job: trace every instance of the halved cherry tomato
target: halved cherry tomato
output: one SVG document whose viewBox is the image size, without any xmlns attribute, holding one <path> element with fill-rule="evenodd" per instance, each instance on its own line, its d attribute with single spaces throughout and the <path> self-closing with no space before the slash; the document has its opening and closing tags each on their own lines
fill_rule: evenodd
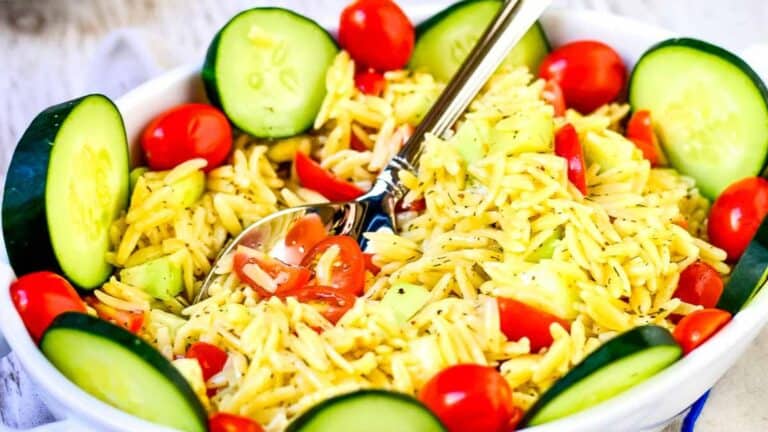
<svg viewBox="0 0 768 432">
<path fill-rule="evenodd" d="M 223 369 L 229 355 L 223 350 L 216 346 L 205 342 L 198 341 L 190 345 L 186 353 L 186 358 L 196 359 L 199 363 L 201 367 L 203 375 L 203 379 L 206 381 L 218 373 Z"/>
<path fill-rule="evenodd" d="M 715 201 L 710 210 L 708 222 L 708 235 L 712 244 L 726 251 L 728 255 L 728 260 L 734 262 L 738 260 L 746 249 L 762 221 L 768 213 L 768 181 L 760 177 L 749 177 L 734 183 L 727 187 Z"/>
<path fill-rule="evenodd" d="M 372 68 L 379 71 L 399 69 L 405 66 L 409 60 L 413 50 L 415 39 L 415 30 L 409 19 L 393 0 L 356 0 L 344 9 L 340 17 L 339 32 L 339 43 L 351 56 L 357 63 L 366 68 Z"/>
<path fill-rule="evenodd" d="M 46 271 L 25 274 L 13 282 L 10 287 L 11 298 L 17 311 L 21 317 L 27 329 L 35 341 L 38 341 L 55 317 L 65 312 L 73 311 L 85 313 L 87 310 L 84 302 L 66 279 L 54 273 Z"/>
<path fill-rule="evenodd" d="M 412 201 L 409 205 L 405 205 L 402 200 L 397 202 L 395 210 L 396 213 L 407 211 L 412 211 L 419 212 L 423 211 L 426 207 L 426 202 L 423 198 Z"/>
<path fill-rule="evenodd" d="M 641 151 L 646 159 L 655 167 L 663 164 L 663 159 L 657 137 L 654 131 L 650 111 L 646 110 L 639 110 L 634 113 L 627 124 L 626 137 L 632 141 Z"/>
<path fill-rule="evenodd" d="M 253 420 L 249 418 L 232 414 L 224 413 L 220 412 L 212 415 L 209 419 L 208 432 L 263 432 L 263 428 Z"/>
<path fill-rule="evenodd" d="M 233 267 L 240 280 L 248 284 L 262 297 L 268 297 L 305 286 L 311 277 L 311 272 L 307 269 L 303 267 L 288 265 L 276 259 L 268 257 L 256 257 L 250 256 L 244 252 L 240 251 L 235 253 L 233 260 Z M 266 289 L 248 276 L 244 266 L 252 264 L 257 265 L 271 277 L 275 280 L 277 286 L 274 292 Z"/>
<path fill-rule="evenodd" d="M 616 51 L 604 43 L 588 40 L 569 42 L 551 52 L 543 61 L 540 66 L 539 75 L 546 80 L 552 80 L 558 83 L 562 89 L 567 106 L 575 109 L 584 114 L 590 113 L 601 106 L 617 99 L 624 89 L 627 73 L 625 65 Z"/>
<path fill-rule="evenodd" d="M 283 293 L 283 297 L 294 297 L 300 302 L 320 306 L 322 315 L 330 322 L 334 324 L 350 309 L 353 307 L 357 297 L 350 292 L 327 286 L 309 286 Z"/>
<path fill-rule="evenodd" d="M 85 300 L 88 304 L 96 310 L 97 314 L 101 319 L 120 326 L 134 334 L 138 333 L 141 329 L 144 323 L 144 313 L 140 311 L 134 311 L 122 310 L 115 308 L 100 301 L 95 296 L 88 296 Z"/>
<path fill-rule="evenodd" d="M 572 125 L 568 123 L 558 130 L 555 136 L 555 154 L 566 159 L 568 170 L 568 177 L 571 182 L 583 195 L 587 195 L 587 189 L 585 173 L 586 171 L 582 147 L 575 129 Z"/>
<path fill-rule="evenodd" d="M 554 315 L 510 298 L 499 297 L 497 300 L 499 310 L 501 330 L 510 341 L 516 341 L 524 337 L 529 338 L 530 344 L 531 352 L 536 353 L 542 349 L 552 345 L 553 339 L 550 332 L 550 328 L 553 323 L 557 323 L 567 330 L 570 330 L 570 324 L 566 321 Z"/>
<path fill-rule="evenodd" d="M 673 296 L 687 303 L 703 306 L 705 308 L 713 308 L 717 303 L 723 291 L 724 286 L 723 281 L 719 273 L 710 265 L 701 261 L 697 261 L 688 266 L 681 272 L 677 288 Z"/>
<path fill-rule="evenodd" d="M 364 285 L 365 258 L 356 240 L 350 236 L 340 235 L 338 236 L 331 236 L 321 241 L 306 255 L 302 265 L 305 267 L 310 268 L 325 251 L 334 246 L 339 248 L 338 256 L 333 267 L 330 279 L 327 284 L 334 289 L 345 291 L 355 295 L 359 295 L 363 293 Z"/>
<path fill-rule="evenodd" d="M 387 82 L 382 74 L 370 69 L 365 71 L 359 72 L 354 76 L 355 84 L 358 89 L 365 94 L 373 96 L 380 96 L 384 91 Z"/>
<path fill-rule="evenodd" d="M 715 334 L 730 321 L 731 315 L 729 312 L 717 309 L 705 309 L 697 310 L 686 316 L 678 323 L 674 330 L 673 335 L 678 344 L 682 347 L 684 354 L 687 354 L 705 342 Z"/>
<path fill-rule="evenodd" d="M 363 152 L 369 150 L 368 146 L 360 139 L 358 137 L 355 133 L 352 133 L 350 137 L 350 147 L 351 149 L 356 151 Z"/>
<path fill-rule="evenodd" d="M 220 111 L 210 105 L 195 103 L 190 103 L 177 106 L 156 117 L 145 129 L 141 138 L 141 145 L 149 167 L 153 170 L 165 170 L 170 169 L 183 162 L 195 158 L 205 158 L 208 163 L 204 170 L 208 171 L 222 164 L 228 156 L 232 146 L 232 129 L 225 115 Z"/>
<path fill-rule="evenodd" d="M 450 432 L 496 432 L 503 431 L 510 421 L 514 412 L 512 390 L 507 382 L 495 368 L 473 364 L 461 364 L 444 369 L 430 379 L 419 393 L 419 398 L 440 420 Z"/>
<path fill-rule="evenodd" d="M 355 185 L 338 178 L 330 172 L 324 169 L 316 162 L 302 152 L 297 152 L 295 158 L 295 166 L 296 172 L 300 181 L 303 186 L 316 191 L 331 201 L 347 201 L 352 200 L 362 195 L 365 192 Z"/>
<path fill-rule="evenodd" d="M 373 254 L 369 253 L 363 253 L 363 255 L 365 263 L 365 268 L 375 276 L 379 273 L 381 269 L 375 264 L 372 262 Z"/>
<path fill-rule="evenodd" d="M 286 255 L 283 261 L 288 264 L 295 265 L 300 265 L 304 257 L 314 246 L 329 235 L 319 215 L 315 213 L 311 213 L 304 216 L 295 222 L 285 237 Z"/>
<path fill-rule="evenodd" d="M 547 80 L 542 91 L 542 99 L 554 107 L 554 113 L 555 117 L 562 117 L 566 111 L 566 106 L 563 92 L 560 86 L 555 80 Z"/>
</svg>

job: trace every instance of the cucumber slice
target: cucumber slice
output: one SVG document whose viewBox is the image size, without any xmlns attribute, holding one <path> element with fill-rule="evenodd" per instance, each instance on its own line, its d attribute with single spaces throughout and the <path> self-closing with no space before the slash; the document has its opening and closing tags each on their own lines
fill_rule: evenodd
<svg viewBox="0 0 768 432">
<path fill-rule="evenodd" d="M 175 367 L 150 345 L 122 328 L 85 314 L 70 312 L 57 317 L 43 335 L 40 344 L 42 352 L 60 372 L 85 391 L 99 399 L 128 413 L 152 422 L 191 432 L 207 431 L 207 415 L 191 387 Z"/>
<path fill-rule="evenodd" d="M 728 185 L 742 178 L 759 174 L 764 166 L 768 155 L 768 91 L 758 75 L 740 58 L 721 48 L 699 40 L 684 38 L 664 41 L 650 48 L 640 59 L 632 74 L 629 89 L 629 100 L 634 110 L 651 109 L 663 149 L 671 164 L 679 171 L 694 178 L 703 194 L 713 200 Z"/>
<path fill-rule="evenodd" d="M 417 27 L 417 39 L 409 66 L 413 69 L 424 69 L 440 81 L 447 82 L 452 77 L 489 24 L 498 12 L 503 2 L 499 0 L 464 0 L 450 6 Z M 537 74 L 539 65 L 549 51 L 549 44 L 545 34 L 538 21 L 525 35 L 504 61 L 504 65 L 527 66 L 531 73 Z"/>
<path fill-rule="evenodd" d="M 652 325 L 647 325 L 633 329 L 610 340 L 588 356 L 543 394 L 525 415 L 521 424 L 533 426 L 562 418 L 596 405 L 630 388 L 657 373 L 679 359 L 682 351 L 669 332 L 664 328 Z"/>
<path fill-rule="evenodd" d="M 334 397 L 319 403 L 292 422 L 288 427 L 286 432 L 400 432 L 445 432 L 446 430 L 434 414 L 418 401 L 408 395 L 381 390 L 361 390 L 355 392 Z"/>
<path fill-rule="evenodd" d="M 208 50 L 203 68 L 202 76 L 209 99 L 223 110 L 237 127 L 257 137 L 277 138 L 295 135 L 309 128 L 312 124 L 319 110 L 326 92 L 325 85 L 326 72 L 332 63 L 338 50 L 334 40 L 326 31 L 312 20 L 283 8 L 254 8 L 240 13 L 233 18 L 217 33 Z"/>
<path fill-rule="evenodd" d="M 742 256 L 737 263 L 725 287 L 716 307 L 729 312 L 734 315 L 746 305 L 762 287 L 768 275 L 768 218 L 764 218 L 755 235 Z"/>
<path fill-rule="evenodd" d="M 129 187 L 129 161 L 126 134 L 120 113 L 112 102 L 104 95 L 89 95 L 46 109 L 34 119 L 22 137 L 15 151 L 7 175 L 2 209 L 3 231 L 10 262 L 17 275 L 44 269 L 59 270 L 73 283 L 83 289 L 92 289 L 101 285 L 111 274 L 112 268 L 105 258 L 110 246 L 109 229 L 112 223 L 126 207 Z"/>
</svg>

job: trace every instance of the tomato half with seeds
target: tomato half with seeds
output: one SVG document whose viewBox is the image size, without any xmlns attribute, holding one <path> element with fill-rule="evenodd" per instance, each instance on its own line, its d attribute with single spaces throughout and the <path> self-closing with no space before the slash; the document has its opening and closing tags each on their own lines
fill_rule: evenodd
<svg viewBox="0 0 768 432">
<path fill-rule="evenodd" d="M 300 265 L 306 254 L 318 243 L 329 235 L 319 215 L 315 213 L 310 213 L 302 217 L 295 222 L 288 232 L 285 238 L 286 254 L 284 258 L 284 263 L 295 265 Z"/>
<path fill-rule="evenodd" d="M 311 277 L 311 272 L 307 269 L 303 267 L 290 265 L 273 258 L 267 257 L 260 257 L 250 256 L 247 252 L 239 251 L 235 253 L 233 260 L 233 268 L 240 280 L 246 283 L 258 293 L 261 297 L 268 297 L 305 286 Z M 256 265 L 270 277 L 275 283 L 275 287 L 265 287 L 261 285 L 249 275 L 248 265 Z"/>
<path fill-rule="evenodd" d="M 326 286 L 306 286 L 306 287 L 284 293 L 283 296 L 288 297 L 294 297 L 300 302 L 314 305 L 319 307 L 321 314 L 331 323 L 336 324 L 346 312 L 352 308 L 357 298 L 355 295 L 349 292 Z"/>
<path fill-rule="evenodd" d="M 327 281 L 321 281 L 321 284 L 329 286 L 335 289 L 358 295 L 362 294 L 364 289 L 365 267 L 365 258 L 356 240 L 349 236 L 340 235 L 336 236 L 331 236 L 318 243 L 306 256 L 302 264 L 304 267 L 312 268 L 320 257 L 332 247 L 338 247 L 338 255 L 333 265 Z"/>
</svg>

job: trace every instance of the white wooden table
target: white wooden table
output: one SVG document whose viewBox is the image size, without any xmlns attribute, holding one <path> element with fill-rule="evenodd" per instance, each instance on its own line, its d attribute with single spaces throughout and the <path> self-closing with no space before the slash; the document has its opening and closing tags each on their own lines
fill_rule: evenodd
<svg viewBox="0 0 768 432">
<path fill-rule="evenodd" d="M 261 3 L 277 4 L 299 10 L 310 16 L 335 16 L 346 0 L 274 0 L 270 1 L 228 0 L 79 0 L 0 0 L 0 95 L 0 169 L 5 170 L 15 143 L 34 115 L 47 106 L 100 88 L 89 72 L 89 62 L 101 40 L 111 31 L 120 28 L 128 28 L 151 41 L 154 51 L 166 67 L 199 59 L 215 31 L 237 11 Z M 665 27 L 684 34 L 707 39 L 735 51 L 757 42 L 768 42 L 768 0 L 555 0 L 557 6 L 600 10 L 629 16 Z M 699 423 L 698 431 L 768 431 L 768 376 L 765 372 L 768 361 L 768 330 L 766 330 L 736 365 L 715 388 Z M 0 422 L 12 427 L 25 428 L 49 421 L 51 417 L 38 397 L 35 388 L 21 371 L 17 360 L 12 355 L 0 361 Z M 398 0 L 406 8 L 429 0 Z"/>
</svg>

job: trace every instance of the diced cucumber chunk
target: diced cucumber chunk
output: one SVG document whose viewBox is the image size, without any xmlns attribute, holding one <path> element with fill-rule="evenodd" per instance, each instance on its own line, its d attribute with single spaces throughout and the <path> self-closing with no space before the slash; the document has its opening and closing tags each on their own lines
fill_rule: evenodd
<svg viewBox="0 0 768 432">
<path fill-rule="evenodd" d="M 400 283 L 392 286 L 382 298 L 381 304 L 391 309 L 398 323 L 402 326 L 421 309 L 422 309 L 429 299 L 430 293 L 427 289 L 422 286 L 405 283 Z"/>
<path fill-rule="evenodd" d="M 182 272 L 180 263 L 181 255 L 177 254 L 161 257 L 136 266 L 126 268 L 120 271 L 120 278 L 122 282 L 140 288 L 155 298 L 162 300 L 168 300 L 182 292 L 183 286 Z"/>
</svg>

